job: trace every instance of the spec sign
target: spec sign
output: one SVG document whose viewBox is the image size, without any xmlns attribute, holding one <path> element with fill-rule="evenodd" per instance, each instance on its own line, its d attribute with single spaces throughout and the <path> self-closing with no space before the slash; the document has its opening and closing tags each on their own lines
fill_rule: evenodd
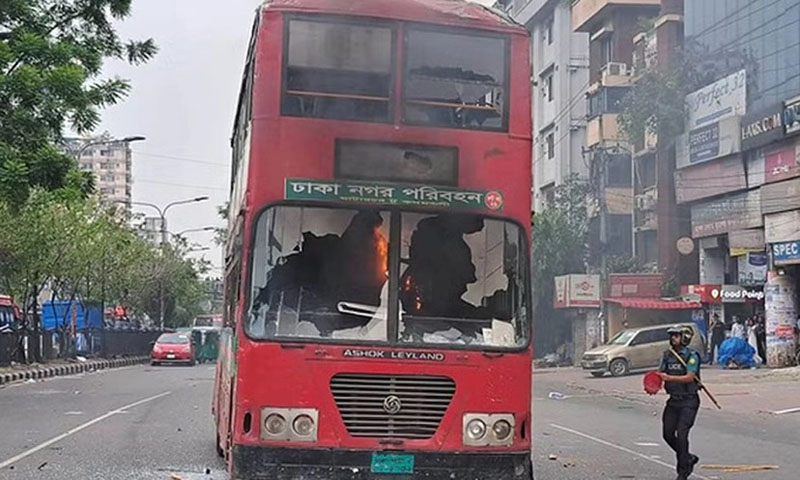
<svg viewBox="0 0 800 480">
<path fill-rule="evenodd" d="M 365 203 L 383 205 L 404 205 L 454 207 L 502 211 L 505 199 L 500 191 L 471 191 L 437 186 L 398 184 L 389 184 L 373 182 L 357 182 L 344 180 L 336 181 L 321 181 L 305 179 L 285 179 L 285 199 L 290 200 L 300 200 Z"/>
<path fill-rule="evenodd" d="M 785 242 L 772 244 L 772 251 L 774 263 L 779 265 L 800 263 L 800 241 L 794 241 L 790 242 Z"/>
</svg>

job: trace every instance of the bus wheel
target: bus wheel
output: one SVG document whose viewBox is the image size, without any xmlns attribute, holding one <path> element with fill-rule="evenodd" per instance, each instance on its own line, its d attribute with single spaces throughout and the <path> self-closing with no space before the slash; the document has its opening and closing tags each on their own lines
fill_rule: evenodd
<svg viewBox="0 0 800 480">
<path fill-rule="evenodd" d="M 219 432 L 217 432 L 216 437 L 216 450 L 217 454 L 220 458 L 224 458 L 225 457 L 225 453 L 224 449 L 220 446 L 220 437 Z"/>
<path fill-rule="evenodd" d="M 626 360 L 619 358 L 612 361 L 609 367 L 611 374 L 616 377 L 623 376 L 627 374 L 629 370 L 628 364 Z"/>
</svg>

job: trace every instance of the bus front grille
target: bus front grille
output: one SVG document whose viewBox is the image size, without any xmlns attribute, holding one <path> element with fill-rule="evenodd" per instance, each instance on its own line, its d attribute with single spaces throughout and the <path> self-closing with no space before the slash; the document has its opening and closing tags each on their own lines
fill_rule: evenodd
<svg viewBox="0 0 800 480">
<path fill-rule="evenodd" d="M 341 417 L 350 435 L 356 437 L 397 438 L 426 439 L 434 435 L 455 393 L 455 382 L 447 377 L 407 375 L 359 374 L 337 374 L 331 380 L 331 390 Z"/>
</svg>

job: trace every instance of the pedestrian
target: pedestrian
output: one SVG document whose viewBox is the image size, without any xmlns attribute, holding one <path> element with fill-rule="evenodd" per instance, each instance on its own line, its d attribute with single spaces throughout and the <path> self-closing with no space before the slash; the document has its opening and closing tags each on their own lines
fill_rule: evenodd
<svg viewBox="0 0 800 480">
<path fill-rule="evenodd" d="M 756 323 L 757 319 L 754 317 L 752 317 L 747 320 L 747 341 L 749 345 L 753 348 L 754 352 L 754 360 L 756 364 L 762 363 L 762 357 L 758 353 L 758 343 L 756 329 Z"/>
<path fill-rule="evenodd" d="M 733 316 L 734 322 L 731 328 L 731 337 L 736 337 L 741 339 L 747 342 L 747 336 L 745 327 L 742 323 L 742 320 L 737 316 Z"/>
<path fill-rule="evenodd" d="M 676 326 L 669 329 L 670 343 L 669 349 L 664 352 L 659 373 L 665 384 L 665 388 L 669 396 L 662 417 L 662 431 L 664 440 L 676 454 L 678 475 L 676 480 L 687 480 L 699 460 L 698 456 L 691 454 L 689 450 L 689 434 L 697 415 L 700 404 L 698 383 L 700 379 L 700 355 L 688 347 L 693 337 L 693 330 L 687 327 Z"/>
<path fill-rule="evenodd" d="M 710 359 L 712 364 L 715 362 L 719 352 L 719 348 L 725 339 L 725 324 L 720 319 L 718 313 L 713 313 L 710 327 L 711 333 L 711 343 Z"/>
<path fill-rule="evenodd" d="M 758 353 L 762 360 L 763 365 L 767 363 L 766 352 L 766 335 L 765 320 L 763 315 L 759 314 L 756 318 L 757 319 L 756 328 L 756 332 L 758 349 Z"/>
</svg>

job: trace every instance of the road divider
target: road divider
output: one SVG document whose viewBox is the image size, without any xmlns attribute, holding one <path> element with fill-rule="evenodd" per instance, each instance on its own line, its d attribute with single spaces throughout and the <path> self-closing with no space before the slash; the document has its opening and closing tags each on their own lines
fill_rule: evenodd
<svg viewBox="0 0 800 480">
<path fill-rule="evenodd" d="M 94 359 L 85 361 L 66 364 L 48 365 L 43 365 L 32 368 L 24 368 L 14 371 L 4 372 L 0 372 L 0 385 L 7 385 L 13 383 L 29 380 L 35 380 L 60 376 L 71 375 L 94 371 L 128 366 L 146 363 L 150 360 L 150 356 L 132 356 L 115 359 Z"/>
</svg>

